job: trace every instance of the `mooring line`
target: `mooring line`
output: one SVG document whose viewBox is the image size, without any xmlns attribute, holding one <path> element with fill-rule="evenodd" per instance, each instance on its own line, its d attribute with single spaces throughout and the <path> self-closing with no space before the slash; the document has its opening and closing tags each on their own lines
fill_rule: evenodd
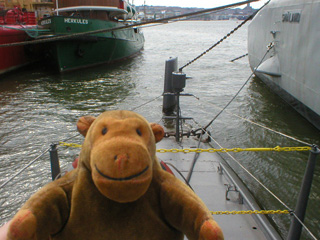
<svg viewBox="0 0 320 240">
<path fill-rule="evenodd" d="M 14 175 L 11 177 L 5 182 L 0 186 L 0 189 L 7 185 L 10 182 L 16 177 L 19 175 L 25 170 L 29 167 L 41 157 L 46 153 L 50 151 L 51 148 L 48 148 L 37 157 L 24 167 L 20 170 Z"/>
<path fill-rule="evenodd" d="M 261 186 L 268 192 L 277 200 L 287 209 L 290 211 L 292 211 L 288 205 L 287 205 L 277 196 L 269 189 L 259 180 L 248 170 L 235 158 L 228 152 L 227 151 L 228 156 L 235 162 L 250 176 Z M 212 140 L 221 148 L 223 148 L 212 136 L 208 134 L 208 135 L 211 139 Z M 199 123 L 194 120 L 195 123 L 199 126 L 200 126 Z M 207 131 L 206 130 L 202 128 L 203 131 L 207 133 Z"/>
<path fill-rule="evenodd" d="M 133 111 L 146 105 L 154 101 L 163 96 L 164 95 L 162 95 L 155 97 L 155 98 L 148 101 L 136 107 L 130 109 L 130 111 Z"/>
<path fill-rule="evenodd" d="M 313 144 L 309 143 L 286 134 L 261 124 L 253 121 L 244 117 L 238 115 L 233 113 L 230 111 L 225 109 L 224 111 L 228 114 L 229 114 L 240 119 L 249 123 L 253 125 L 255 125 L 259 127 L 274 133 L 284 137 L 300 143 L 308 146 L 312 148 Z M 216 105 L 216 104 L 205 101 L 201 99 L 198 99 L 202 102 L 211 105 L 216 108 L 222 110 L 223 108 Z"/>
<path fill-rule="evenodd" d="M 256 70 L 256 68 L 250 75 L 243 85 L 241 87 L 228 103 L 225 106 L 208 124 L 204 127 L 202 128 L 205 130 L 222 114 L 225 110 L 235 99 L 240 93 L 247 84 L 254 74 L 255 74 Z M 275 45 L 271 44 L 270 44 L 266 52 L 258 65 L 259 67 L 260 65 L 263 61 L 269 52 L 273 47 Z M 199 130 L 201 129 L 196 129 Z"/>
<path fill-rule="evenodd" d="M 297 219 L 302 226 L 310 235 L 314 240 L 318 240 L 318 238 L 316 238 L 309 228 L 304 224 L 301 220 L 295 213 L 295 212 L 290 213 Z"/>
</svg>

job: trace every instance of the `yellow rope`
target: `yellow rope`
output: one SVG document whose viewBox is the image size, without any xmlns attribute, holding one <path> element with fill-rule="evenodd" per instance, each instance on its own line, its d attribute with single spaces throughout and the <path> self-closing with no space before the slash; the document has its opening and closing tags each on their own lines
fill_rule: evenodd
<svg viewBox="0 0 320 240">
<path fill-rule="evenodd" d="M 251 211 L 253 210 L 250 210 L 246 211 L 211 211 L 209 212 L 213 215 L 223 215 L 223 214 L 227 215 L 248 214 L 289 214 L 291 213 L 287 210 L 263 210 L 257 211 L 259 210 Z"/>
<path fill-rule="evenodd" d="M 299 147 L 284 147 L 276 146 L 278 147 L 270 148 L 230 148 L 232 149 L 224 148 L 217 149 L 213 148 L 203 149 L 199 148 L 187 149 L 157 149 L 157 152 L 161 153 L 165 153 L 169 152 L 174 153 L 180 153 L 178 152 L 187 153 L 195 152 L 197 153 L 206 152 L 211 153 L 220 152 L 224 153 L 231 152 L 245 152 L 243 151 L 249 152 L 270 151 L 280 152 L 299 151 L 310 151 L 311 147 L 307 146 Z M 81 148 L 83 146 L 79 144 L 71 143 L 59 142 L 60 147 L 61 146 L 77 148 Z"/>
</svg>

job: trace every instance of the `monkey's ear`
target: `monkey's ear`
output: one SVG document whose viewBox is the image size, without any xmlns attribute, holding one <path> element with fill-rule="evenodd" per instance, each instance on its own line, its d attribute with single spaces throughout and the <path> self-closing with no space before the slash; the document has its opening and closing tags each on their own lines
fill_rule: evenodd
<svg viewBox="0 0 320 240">
<path fill-rule="evenodd" d="M 165 134 L 164 130 L 162 126 L 156 123 L 151 123 L 150 125 L 152 130 L 155 137 L 155 141 L 158 142 L 162 140 Z"/>
<path fill-rule="evenodd" d="M 77 123 L 77 129 L 81 135 L 82 134 L 85 137 L 91 125 L 94 121 L 96 118 L 92 116 L 88 116 L 90 115 L 81 117 L 80 118 Z"/>
</svg>

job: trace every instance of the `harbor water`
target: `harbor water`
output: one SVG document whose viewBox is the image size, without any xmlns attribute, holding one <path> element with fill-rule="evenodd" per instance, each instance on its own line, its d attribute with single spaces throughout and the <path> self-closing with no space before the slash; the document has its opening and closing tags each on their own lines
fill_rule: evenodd
<svg viewBox="0 0 320 240">
<path fill-rule="evenodd" d="M 54 143 L 78 135 L 69 141 L 80 144 L 84 139 L 76 133 L 76 123 L 78 118 L 84 115 L 97 115 L 105 110 L 122 109 L 132 109 L 146 117 L 148 121 L 162 123 L 162 98 L 165 61 L 171 57 L 178 57 L 179 67 L 191 60 L 223 37 L 239 23 L 235 21 L 185 21 L 143 28 L 146 41 L 144 50 L 135 58 L 111 65 L 105 65 L 63 74 L 59 74 L 48 66 L 36 65 L 0 77 L 0 186 Z M 209 129 L 214 139 L 226 148 L 272 147 L 305 146 L 303 144 L 245 121 L 237 116 L 247 119 L 311 144 L 320 144 L 320 132 L 316 129 L 271 91 L 258 78 L 250 78 L 248 83 L 228 108 L 213 123 Z M 247 57 L 234 62 L 229 61 L 247 52 L 247 25 L 238 31 L 199 60 L 184 69 L 189 78 L 184 92 L 193 94 L 199 98 L 185 97 L 181 99 L 182 115 L 194 118 L 200 125 L 205 125 L 229 102 L 251 75 Z M 308 157 L 308 152 L 247 152 L 231 154 L 245 167 L 292 209 L 294 209 Z M 0 225 L 10 220 L 25 201 L 36 191 L 51 180 L 49 152 L 29 167 L 0 190 Z M 305 222 L 316 237 L 320 239 L 320 164 L 318 159 L 309 201 Z M 230 158 L 226 156 L 227 160 L 234 168 L 264 209 L 285 210 L 284 206 L 268 193 Z M 61 169 L 65 172 L 79 153 L 79 149 L 59 147 L 59 153 Z M 283 237 L 286 237 L 290 221 L 290 215 L 271 215 L 271 219 Z M 303 239 L 313 239 L 303 230 Z M 220 209 L 209 209 L 215 211 Z"/>
</svg>

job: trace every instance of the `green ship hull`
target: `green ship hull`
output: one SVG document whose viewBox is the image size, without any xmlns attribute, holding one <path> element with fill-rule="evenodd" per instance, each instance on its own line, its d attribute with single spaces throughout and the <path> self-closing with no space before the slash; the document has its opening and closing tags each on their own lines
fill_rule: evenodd
<svg viewBox="0 0 320 240">
<path fill-rule="evenodd" d="M 144 37 L 139 28 L 130 28 L 109 32 L 105 32 L 96 34 L 84 35 L 76 37 L 71 35 L 77 33 L 83 33 L 98 30 L 115 28 L 123 26 L 128 23 L 121 22 L 75 17 L 53 16 L 40 21 L 39 24 L 43 29 L 51 30 L 40 37 L 43 38 L 66 35 L 70 35 L 70 38 L 65 39 L 52 42 L 45 46 L 45 50 L 46 54 L 54 63 L 58 68 L 60 72 L 69 71 L 77 69 L 105 63 L 109 63 L 125 59 L 133 56 L 139 52 L 144 46 Z"/>
</svg>

